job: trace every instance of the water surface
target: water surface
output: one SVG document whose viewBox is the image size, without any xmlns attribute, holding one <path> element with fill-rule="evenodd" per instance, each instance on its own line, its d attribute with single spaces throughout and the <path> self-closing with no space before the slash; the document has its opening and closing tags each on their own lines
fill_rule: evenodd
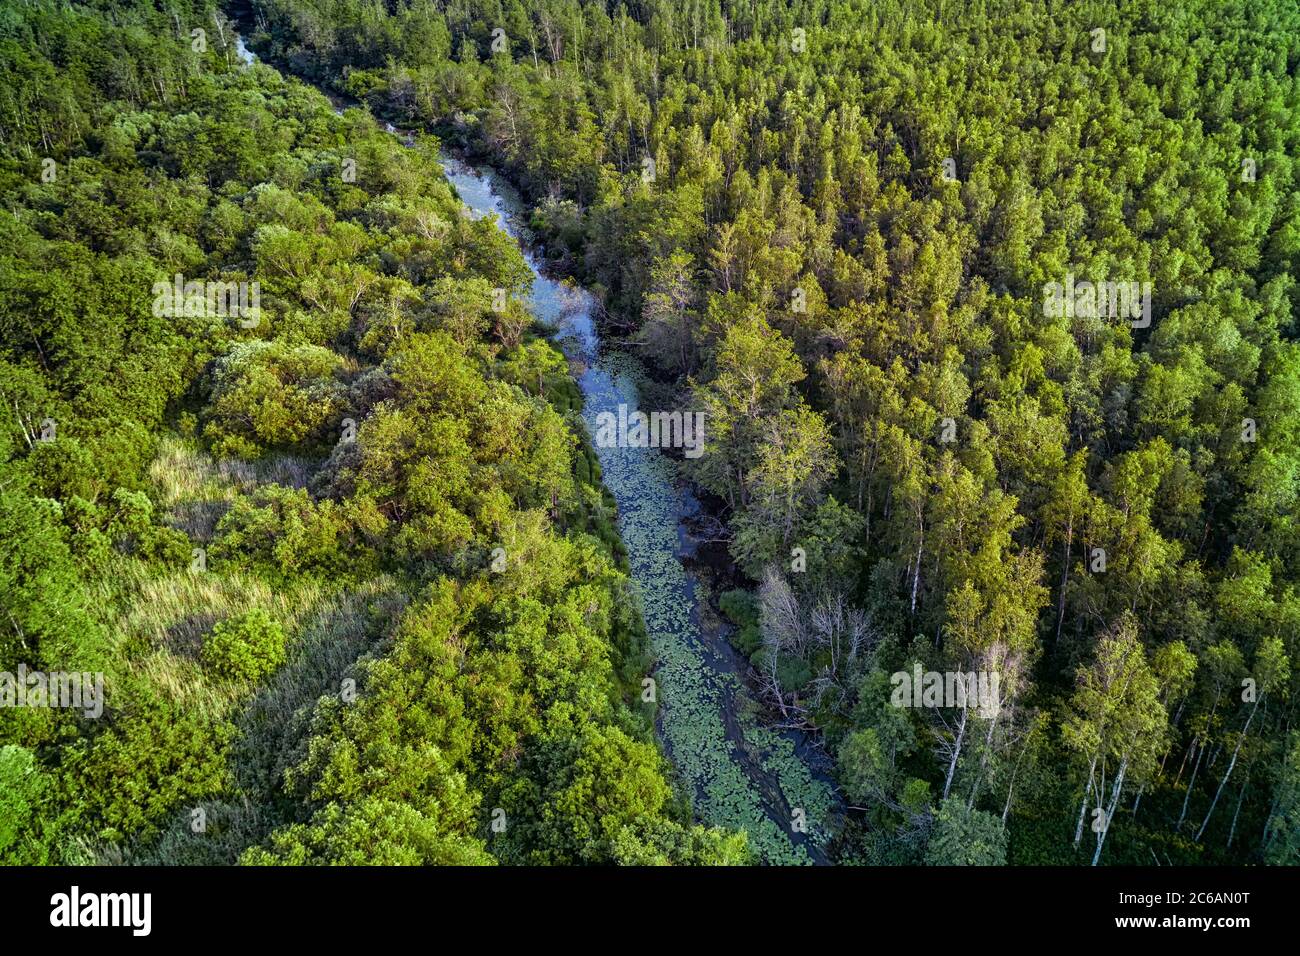
<svg viewBox="0 0 1300 956">
<path fill-rule="evenodd" d="M 826 862 L 825 849 L 841 818 L 836 796 L 824 775 L 814 772 L 803 758 L 814 753 L 807 738 L 793 731 L 778 732 L 761 725 L 761 712 L 740 679 L 746 663 L 717 630 L 701 624 L 701 581 L 681 560 L 696 553 L 685 523 L 700 507 L 678 479 L 675 463 L 655 448 L 596 448 L 605 483 L 618 504 L 618 527 L 628 550 L 632 581 L 640 597 L 655 663 L 656 694 L 660 709 L 656 728 L 668 755 L 692 792 L 701 822 L 744 830 L 764 860 L 773 863 Z M 519 243 L 534 275 L 530 304 L 537 318 L 555 330 L 555 339 L 569 358 L 585 398 L 584 417 L 593 435 L 598 413 L 617 411 L 620 404 L 650 413 L 639 401 L 645 374 L 637 359 L 621 349 L 603 349 L 595 322 L 595 301 L 587 291 L 548 276 L 521 221 L 524 205 L 507 181 L 487 167 L 473 167 L 445 153 L 439 157 L 448 178 L 473 216 L 489 216 Z"/>
</svg>

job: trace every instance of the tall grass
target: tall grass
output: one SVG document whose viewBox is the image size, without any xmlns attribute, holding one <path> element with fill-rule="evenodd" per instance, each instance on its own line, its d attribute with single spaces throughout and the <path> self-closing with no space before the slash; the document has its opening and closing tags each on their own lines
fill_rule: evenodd
<svg viewBox="0 0 1300 956">
<path fill-rule="evenodd" d="M 275 827 L 306 816 L 306 810 L 280 789 L 285 770 L 303 758 L 317 702 L 325 695 L 338 694 L 346 677 L 354 674 L 357 661 L 379 645 L 406 604 L 406 597 L 391 578 L 379 578 L 357 589 L 324 598 L 311 611 L 300 614 L 301 625 L 291 635 L 287 663 L 260 686 L 250 699 L 245 692 L 232 716 L 240 735 L 229 756 L 233 787 L 219 798 L 202 802 L 207 828 L 200 835 L 193 832 L 188 808 L 176 814 L 157 839 L 124 847 L 87 847 L 89 858 L 98 863 L 126 862 L 141 864 L 231 865 L 245 848 L 263 842 Z M 181 674 L 177 669 L 152 675 L 159 682 Z"/>
<path fill-rule="evenodd" d="M 267 612 L 292 636 L 331 590 L 326 583 L 311 579 L 298 580 L 292 587 L 273 587 L 246 573 L 193 572 L 187 569 L 162 573 L 142 562 L 121 561 L 113 574 L 92 586 L 92 600 L 109 635 L 115 658 L 125 661 L 130 673 L 143 678 L 173 699 L 206 713 L 225 714 L 235 702 L 247 696 L 247 689 L 208 679 L 198 659 L 204 638 L 218 621 L 256 607 Z"/>
<path fill-rule="evenodd" d="M 116 555 L 108 573 L 88 584 L 92 608 L 109 636 L 111 658 L 118 662 L 118 675 L 141 681 L 180 704 L 188 712 L 236 725 L 238 737 L 228 756 L 232 787 L 218 799 L 205 801 L 208 829 L 202 836 L 191 833 L 189 807 L 165 823 L 161 837 L 115 844 L 85 835 L 67 846 L 70 858 L 97 863 L 234 863 L 240 851 L 303 810 L 280 788 L 285 768 L 300 761 L 317 703 L 325 695 L 338 694 L 360 659 L 382 641 L 407 601 L 399 582 L 385 576 L 345 591 L 343 583 L 308 577 L 271 585 L 247 571 L 218 567 L 202 570 L 163 568 L 128 555 Z M 149 471 L 150 491 L 164 521 L 185 532 L 197 545 L 211 542 L 217 522 L 234 501 L 271 482 L 301 488 L 311 479 L 312 463 L 283 454 L 252 462 L 214 459 L 192 441 L 173 435 L 163 437 Z M 264 610 L 282 625 L 288 638 L 286 664 L 255 687 L 212 674 L 201 662 L 202 643 L 218 621 L 255 608 Z M 110 715 L 114 707 L 113 680 L 110 675 L 106 701 Z"/>
<path fill-rule="evenodd" d="M 143 678 L 176 701 L 205 713 L 224 715 L 248 695 L 248 688 L 209 679 L 198 660 L 204 637 L 218 621 L 253 608 L 263 609 L 281 623 L 292 642 L 301 625 L 333 588 L 326 582 L 305 578 L 288 587 L 273 587 L 246 572 L 167 570 L 121 555 L 114 562 L 111 573 L 90 584 L 92 604 L 109 635 L 113 654 L 133 676 Z M 168 434 L 161 438 L 157 454 L 149 469 L 151 497 L 164 512 L 164 519 L 202 544 L 210 540 L 217 521 L 233 500 L 271 482 L 303 486 L 311 475 L 308 461 L 290 456 L 271 456 L 255 462 L 213 459 L 192 440 Z"/>
<path fill-rule="evenodd" d="M 311 460 L 284 454 L 269 454 L 253 462 L 232 458 L 216 459 L 201 450 L 195 441 L 169 434 L 160 440 L 157 454 L 149 469 L 152 497 L 166 513 L 167 522 L 201 543 L 210 542 L 217 523 L 233 501 L 261 486 L 274 483 L 296 488 L 306 487 L 316 466 Z"/>
</svg>

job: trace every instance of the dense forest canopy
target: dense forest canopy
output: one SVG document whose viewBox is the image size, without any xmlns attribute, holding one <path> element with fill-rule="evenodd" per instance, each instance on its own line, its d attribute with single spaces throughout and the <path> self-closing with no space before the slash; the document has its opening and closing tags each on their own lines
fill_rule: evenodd
<svg viewBox="0 0 1300 956">
<path fill-rule="evenodd" d="M 1300 13 L 1288 2 L 932 2 L 392 3 L 265 0 L 254 4 L 269 51 L 280 61 L 406 122 L 431 124 L 506 168 L 528 193 L 553 262 L 602 291 L 610 322 L 709 414 L 708 449 L 687 473 L 720 501 L 733 557 L 756 586 L 731 604 L 773 707 L 802 707 L 838 756 L 840 785 L 863 816 L 848 856 L 891 862 L 975 858 L 1084 863 L 1102 851 L 1118 862 L 1293 861 L 1297 742 L 1291 731 L 1300 612 L 1298 545 L 1300 196 L 1294 172 L 1300 133 Z M 963 706 L 931 713 L 890 708 L 887 675 L 917 663 L 941 671 L 998 671 L 1002 705 L 991 719 Z M 1048 307 L 1046 290 L 1082 287 L 1138 292 L 1129 310 Z"/>
<path fill-rule="evenodd" d="M 0 669 L 103 671 L 109 686 L 105 720 L 52 710 L 0 709 L 0 859 L 391 863 L 746 862 L 745 835 L 699 825 L 653 735 L 653 711 L 638 694 L 653 659 L 569 368 L 517 304 L 531 277 L 517 247 L 489 223 L 467 217 L 436 166 L 432 135 L 407 150 L 358 108 L 336 115 L 323 95 L 267 66 L 240 67 L 232 17 L 266 61 L 486 159 L 520 186 L 549 264 L 598 293 L 605 332 L 644 358 L 679 408 L 705 413 L 705 453 L 681 463 L 717 518 L 740 584 L 719 599 L 771 718 L 815 731 L 849 810 L 834 856 L 843 863 L 1300 863 L 1300 388 L 1300 11 L 1291 0 L 976 0 L 672 0 L 620 3 L 573 0 L 271 0 L 135 3 L 30 3 L 0 12 L 0 400 Z M 259 321 L 155 314 L 154 282 L 174 276 L 261 285 Z M 898 674 L 996 674 L 992 699 L 898 706 Z"/>
</svg>

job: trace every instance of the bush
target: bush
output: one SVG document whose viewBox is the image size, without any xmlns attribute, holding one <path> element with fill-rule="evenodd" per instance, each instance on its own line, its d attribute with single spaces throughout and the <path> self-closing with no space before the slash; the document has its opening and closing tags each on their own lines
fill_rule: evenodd
<svg viewBox="0 0 1300 956">
<path fill-rule="evenodd" d="M 283 629 L 265 610 L 255 608 L 243 613 L 230 617 L 216 625 L 204 643 L 202 654 L 204 662 L 222 677 L 242 681 L 254 681 L 271 672 L 284 661 L 286 639 Z"/>
<path fill-rule="evenodd" d="M 44 787 L 43 777 L 30 750 L 22 747 L 7 745 L 0 747 L 0 860 L 5 860 L 8 852 L 26 830 Z"/>
<path fill-rule="evenodd" d="M 322 347 L 255 340 L 236 343 L 215 365 L 211 401 L 204 411 L 204 435 L 217 457 L 257 458 L 267 449 L 307 447 L 326 443 L 329 431 L 336 430 L 342 415 L 344 389 L 335 376 L 344 362 L 338 355 Z"/>
<path fill-rule="evenodd" d="M 64 751 L 64 785 L 76 800 L 68 819 L 76 829 L 89 829 L 100 840 L 118 841 L 128 833 L 151 839 L 171 815 L 221 793 L 229 784 L 226 755 L 235 730 L 228 721 L 208 717 L 167 698 L 165 694 L 146 685 L 115 687 L 116 706 L 111 728 L 91 740 L 83 740 Z"/>
<path fill-rule="evenodd" d="M 935 817 L 934 829 L 925 854 L 925 864 L 933 866 L 998 866 L 1006 864 L 1007 832 L 996 815 L 964 806 L 960 800 L 950 799 L 944 801 Z"/>
<path fill-rule="evenodd" d="M 316 572 L 333 574 L 358 565 L 349 541 L 351 530 L 346 516 L 334 501 L 327 499 L 317 502 L 304 490 L 269 484 L 249 496 L 238 498 L 217 525 L 217 540 L 212 550 L 215 556 L 238 565 L 255 564 L 264 572 L 273 571 L 286 576 Z"/>
<path fill-rule="evenodd" d="M 759 667 L 765 655 L 759 653 L 762 647 L 762 638 L 759 626 L 759 611 L 757 597 L 752 593 L 739 588 L 722 593 L 719 598 L 719 608 L 736 626 L 736 630 L 729 636 L 730 642 Z"/>
<path fill-rule="evenodd" d="M 724 614 L 733 622 L 739 626 L 757 624 L 759 616 L 757 600 L 753 594 L 742 589 L 734 589 L 722 593 L 719 598 L 719 605 Z"/>
</svg>

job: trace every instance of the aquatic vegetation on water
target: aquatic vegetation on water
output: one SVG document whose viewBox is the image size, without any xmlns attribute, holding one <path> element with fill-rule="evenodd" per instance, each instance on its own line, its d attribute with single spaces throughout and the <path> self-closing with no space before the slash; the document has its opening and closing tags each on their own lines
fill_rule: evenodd
<svg viewBox="0 0 1300 956">
<path fill-rule="evenodd" d="M 639 597 L 654 656 L 659 735 L 672 762 L 694 796 L 696 814 L 703 823 L 745 831 L 754 850 L 766 863 L 794 865 L 815 863 L 810 847 L 822 852 L 835 834 L 839 811 L 832 787 L 814 776 L 787 735 L 762 726 L 740 678 L 711 645 L 698 624 L 696 582 L 680 561 L 683 503 L 673 462 L 654 447 L 597 447 L 604 483 L 619 504 L 618 528 L 627 548 L 632 580 Z M 598 415 L 624 406 L 637 409 L 645 378 L 639 363 L 625 352 L 600 352 L 591 317 L 591 296 L 538 273 L 531 293 L 533 313 L 550 328 L 570 359 L 582 365 L 583 419 L 594 434 Z M 477 214 L 497 213 L 497 223 L 518 240 L 520 227 L 509 195 L 492 176 L 481 177 L 453 159 L 443 163 L 461 198 Z"/>
<path fill-rule="evenodd" d="M 796 864 L 813 862 L 793 829 L 795 808 L 802 810 L 807 823 L 807 838 L 824 847 L 833 831 L 825 822 L 835 816 L 835 799 L 829 787 L 816 779 L 795 754 L 794 744 L 779 733 L 759 726 L 749 709 L 735 706 L 745 689 L 734 673 L 719 671 L 695 618 L 696 584 L 678 559 L 680 499 L 673 463 L 656 450 L 637 448 L 598 449 L 605 482 L 620 505 L 619 529 L 627 546 L 631 569 L 657 662 L 655 677 L 661 710 L 660 733 L 671 759 L 695 792 L 697 814 L 707 823 L 746 830 L 756 851 L 770 864 Z M 603 355 L 598 367 L 589 370 L 582 380 L 589 425 L 599 410 L 623 402 L 635 407 L 640 371 L 629 355 Z M 761 778 L 770 780 L 767 794 Z"/>
</svg>

